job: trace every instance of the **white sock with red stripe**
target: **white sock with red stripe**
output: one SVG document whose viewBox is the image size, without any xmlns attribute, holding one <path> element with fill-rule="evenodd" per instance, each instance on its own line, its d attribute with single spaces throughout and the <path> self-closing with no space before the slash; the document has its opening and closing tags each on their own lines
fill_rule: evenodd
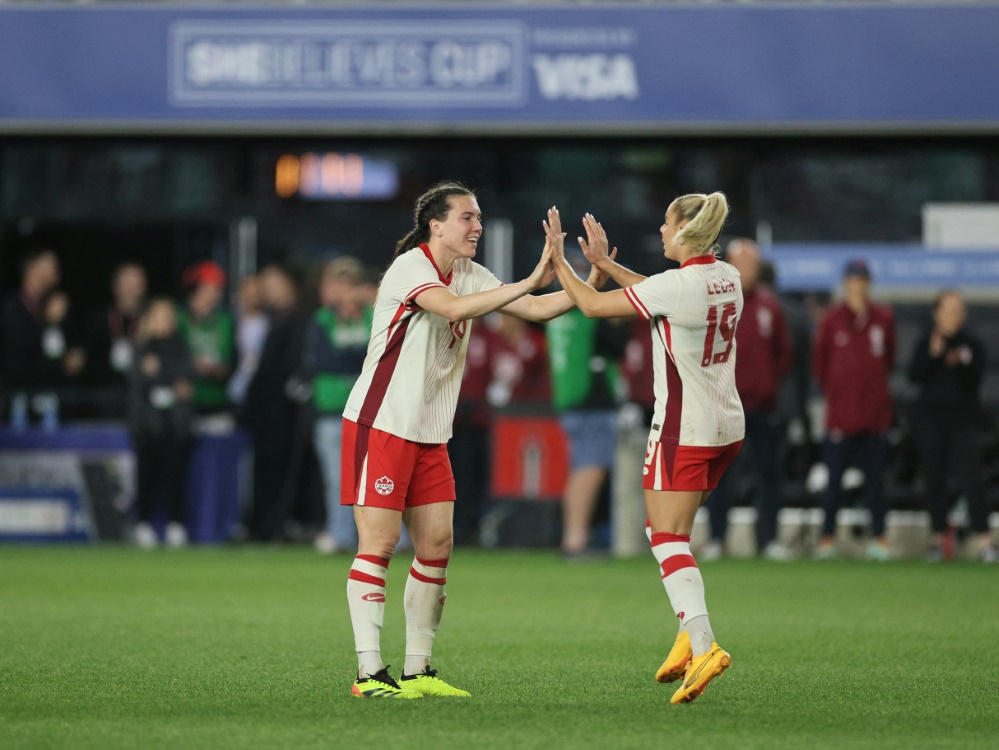
<svg viewBox="0 0 999 750">
<path fill-rule="evenodd" d="M 651 535 L 652 552 L 659 563 L 665 588 L 675 613 L 690 637 L 693 655 L 698 656 L 709 651 L 714 640 L 707 614 L 703 579 L 689 548 L 690 536 L 659 532 Z"/>
<path fill-rule="evenodd" d="M 404 604 L 407 627 L 406 656 L 403 674 L 410 675 L 421 673 L 430 663 L 432 648 L 436 632 L 440 623 L 446 597 L 444 590 L 448 560 L 423 560 L 415 558 L 411 567 L 405 590 Z"/>
<path fill-rule="evenodd" d="M 377 556 L 360 554 L 355 557 L 348 576 L 347 594 L 355 641 L 355 647 L 358 657 L 358 677 L 363 678 L 373 675 L 384 667 L 380 652 L 380 631 L 383 625 L 385 601 L 385 581 L 389 560 Z"/>
<path fill-rule="evenodd" d="M 650 520 L 646 517 L 645 526 L 645 532 L 651 546 L 652 540 L 652 533 Z M 683 621 L 678 617 L 678 632 L 682 632 L 684 629 Z"/>
</svg>

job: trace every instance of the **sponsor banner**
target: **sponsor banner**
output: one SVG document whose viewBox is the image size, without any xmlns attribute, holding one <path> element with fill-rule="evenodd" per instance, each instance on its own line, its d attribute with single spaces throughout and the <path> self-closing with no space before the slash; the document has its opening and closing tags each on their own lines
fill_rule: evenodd
<svg viewBox="0 0 999 750">
<path fill-rule="evenodd" d="M 826 291 L 840 289 L 845 265 L 852 259 L 864 258 L 869 266 L 875 289 L 933 293 L 944 288 L 971 290 L 988 290 L 994 295 L 999 288 L 999 250 L 992 251 L 976 250 L 971 251 L 929 250 L 919 246 L 865 245 L 800 244 L 775 244 L 765 256 L 775 264 L 778 288 L 785 291 Z"/>
<path fill-rule="evenodd" d="M 128 435 L 123 429 L 93 427 L 89 428 L 66 428 L 56 431 L 37 429 L 0 429 L 0 489 L 0 504 L 5 494 L 13 493 L 20 504 L 29 492 L 42 499 L 73 497 L 73 503 L 67 512 L 70 524 L 64 535 L 52 533 L 61 540 L 68 534 L 70 541 L 98 540 L 113 541 L 125 538 L 128 527 L 128 517 L 135 495 L 135 460 Z M 54 528 L 61 516 L 56 506 L 50 503 L 42 506 L 17 505 L 0 512 L 6 519 L 19 518 L 21 524 L 48 523 Z M 11 536 L 0 521 L 0 540 L 7 541 Z"/>
<path fill-rule="evenodd" d="M 0 488 L 0 542 L 87 542 L 90 535 L 90 520 L 82 505 L 79 494 L 72 490 L 60 489 Z"/>
<path fill-rule="evenodd" d="M 278 129 L 299 128 L 366 131 L 372 126 L 395 130 L 438 128 L 519 132 L 524 129 L 685 131 L 706 128 L 718 131 L 921 129 L 996 129 L 999 125 L 999 51 L 994 31 L 999 25 L 999 5 L 836 5 L 500 7 L 438 6 L 340 7 L 197 7 L 21 5 L 0 8 L 0 128 L 10 131 L 77 125 L 112 131 L 154 127 L 186 129 Z"/>
</svg>

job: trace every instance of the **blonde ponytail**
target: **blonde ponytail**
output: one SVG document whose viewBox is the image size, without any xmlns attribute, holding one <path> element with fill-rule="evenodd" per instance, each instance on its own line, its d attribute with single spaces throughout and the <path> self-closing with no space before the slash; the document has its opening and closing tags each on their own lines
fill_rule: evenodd
<svg viewBox="0 0 999 750">
<path fill-rule="evenodd" d="M 729 211 L 727 200 L 722 192 L 714 192 L 709 195 L 701 194 L 690 194 L 679 197 L 674 202 L 675 212 L 680 222 L 687 225 L 675 235 L 674 241 L 678 244 L 686 244 L 696 256 L 713 252 Z"/>
</svg>

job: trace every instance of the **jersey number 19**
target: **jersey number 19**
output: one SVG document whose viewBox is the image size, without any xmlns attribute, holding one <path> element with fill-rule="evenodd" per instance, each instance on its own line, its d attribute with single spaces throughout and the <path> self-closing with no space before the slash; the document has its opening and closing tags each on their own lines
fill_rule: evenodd
<svg viewBox="0 0 999 750">
<path fill-rule="evenodd" d="M 701 365 L 703 367 L 727 361 L 731 352 L 736 329 L 737 317 L 737 308 L 734 301 L 720 305 L 714 305 L 708 308 L 707 327 Z M 725 347 L 722 349 L 716 349 L 716 345 Z M 720 342 L 715 341 L 720 338 Z"/>
</svg>

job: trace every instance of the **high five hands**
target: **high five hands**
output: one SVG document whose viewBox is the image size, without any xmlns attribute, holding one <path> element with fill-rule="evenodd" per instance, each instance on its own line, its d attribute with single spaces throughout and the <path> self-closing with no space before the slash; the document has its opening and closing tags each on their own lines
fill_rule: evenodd
<svg viewBox="0 0 999 750">
<path fill-rule="evenodd" d="M 597 266 L 607 258 L 614 259 L 617 253 L 616 247 L 608 253 L 609 244 L 606 234 L 601 224 L 589 213 L 585 213 L 583 219 L 583 225 L 587 236 L 585 240 L 581 237 L 576 238 L 586 258 L 592 265 Z"/>
<path fill-rule="evenodd" d="M 607 281 L 608 275 L 599 269 L 597 264 L 603 260 L 616 258 L 617 247 L 608 253 L 608 243 L 605 231 L 592 215 L 588 213 L 583 216 L 583 225 L 588 239 L 577 238 L 585 257 L 591 264 L 591 271 L 586 283 L 592 287 L 599 290 Z M 564 250 L 564 240 L 566 233 L 562 231 L 560 214 L 554 206 L 547 211 L 547 220 L 542 222 L 546 235 L 546 248 L 550 246 L 553 265 L 565 261 Z"/>
<path fill-rule="evenodd" d="M 543 288 L 549 285 L 554 281 L 555 276 L 553 250 L 550 238 L 546 237 L 546 241 L 543 250 L 542 255 L 537 265 L 528 279 L 528 281 L 531 291 L 535 291 Z"/>
</svg>

